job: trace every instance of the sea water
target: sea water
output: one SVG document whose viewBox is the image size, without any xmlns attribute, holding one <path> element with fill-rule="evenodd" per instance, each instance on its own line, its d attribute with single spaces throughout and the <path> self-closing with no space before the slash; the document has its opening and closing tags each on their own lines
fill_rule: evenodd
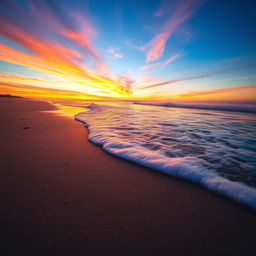
<svg viewBox="0 0 256 256">
<path fill-rule="evenodd" d="M 84 123 L 89 128 L 89 141 L 101 146 L 108 152 L 114 155 L 145 166 L 163 173 L 195 182 L 214 192 L 219 193 L 250 207 L 256 210 L 256 114 L 242 113 L 197 109 L 193 109 L 127 104 L 119 106 L 109 106 L 90 104 L 89 111 L 76 114 L 75 119 Z"/>
</svg>

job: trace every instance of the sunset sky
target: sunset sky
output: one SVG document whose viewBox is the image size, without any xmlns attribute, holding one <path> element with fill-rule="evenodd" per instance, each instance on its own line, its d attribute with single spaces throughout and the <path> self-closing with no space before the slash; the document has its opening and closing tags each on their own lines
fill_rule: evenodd
<svg viewBox="0 0 256 256">
<path fill-rule="evenodd" d="M 256 100 L 256 25 L 254 1 L 202 0 L 111 0 L 76 0 L 37 0 L 0 0 L 0 74 L 1 78 L 0 93 L 40 98 L 55 99 L 111 100 L 115 99 L 124 100 Z"/>
</svg>

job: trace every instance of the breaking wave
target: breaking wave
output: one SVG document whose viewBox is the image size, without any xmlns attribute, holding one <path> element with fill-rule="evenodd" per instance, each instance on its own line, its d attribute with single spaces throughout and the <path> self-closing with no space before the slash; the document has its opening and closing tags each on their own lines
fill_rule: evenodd
<svg viewBox="0 0 256 256">
<path fill-rule="evenodd" d="M 123 107 L 113 107 L 90 104 L 90 111 L 80 113 L 75 116 L 76 120 L 84 123 L 89 128 L 89 140 L 98 145 L 111 154 L 166 174 L 195 182 L 214 192 L 221 194 L 256 210 L 256 135 L 255 115 L 247 114 L 221 113 L 207 110 L 203 111 L 161 107 L 132 105 Z"/>
</svg>

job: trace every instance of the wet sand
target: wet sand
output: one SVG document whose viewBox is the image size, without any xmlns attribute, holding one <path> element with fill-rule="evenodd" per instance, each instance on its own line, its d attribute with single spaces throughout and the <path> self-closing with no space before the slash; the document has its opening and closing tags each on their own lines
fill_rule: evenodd
<svg viewBox="0 0 256 256">
<path fill-rule="evenodd" d="M 60 116 L 54 113 L 40 111 L 54 109 L 54 105 L 44 102 L 21 99 L 1 98 L 0 103 L 1 168 L 0 189 L 0 226 L 2 236 L 0 250 L 1 255 L 196 255 L 254 255 L 256 248 L 255 238 L 256 222 L 256 215 L 253 211 L 212 193 L 194 184 L 166 176 L 109 155 L 100 148 L 87 141 L 88 132 L 83 125 L 69 117 Z"/>
</svg>

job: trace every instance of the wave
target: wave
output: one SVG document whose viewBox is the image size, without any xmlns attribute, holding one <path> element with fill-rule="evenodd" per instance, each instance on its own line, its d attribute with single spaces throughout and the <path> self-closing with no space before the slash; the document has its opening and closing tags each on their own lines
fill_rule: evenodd
<svg viewBox="0 0 256 256">
<path fill-rule="evenodd" d="M 256 103 L 252 102 L 253 103 L 241 103 L 236 104 L 226 103 L 227 104 L 221 103 L 197 103 L 199 102 L 191 103 L 181 103 L 161 102 L 135 102 L 132 104 L 147 105 L 158 106 L 169 107 L 180 108 L 201 109 L 209 110 L 226 111 L 236 112 L 249 113 L 256 113 Z"/>
<path fill-rule="evenodd" d="M 156 151 L 149 150 L 134 143 L 116 138 L 106 131 L 92 119 L 89 119 L 90 115 L 95 115 L 100 116 L 102 111 L 105 111 L 107 107 L 93 104 L 94 105 L 89 106 L 90 111 L 80 113 L 75 116 L 75 120 L 79 121 L 85 124 L 89 131 L 89 141 L 97 145 L 101 146 L 104 150 L 113 155 L 144 166 L 165 174 L 197 183 L 211 191 L 215 192 L 240 203 L 253 209 L 256 210 L 256 189 L 241 182 L 232 181 L 222 176 L 213 170 L 206 167 L 204 160 L 190 155 L 181 157 L 171 158 L 165 156 Z M 101 119 L 103 123 L 105 119 Z"/>
</svg>

